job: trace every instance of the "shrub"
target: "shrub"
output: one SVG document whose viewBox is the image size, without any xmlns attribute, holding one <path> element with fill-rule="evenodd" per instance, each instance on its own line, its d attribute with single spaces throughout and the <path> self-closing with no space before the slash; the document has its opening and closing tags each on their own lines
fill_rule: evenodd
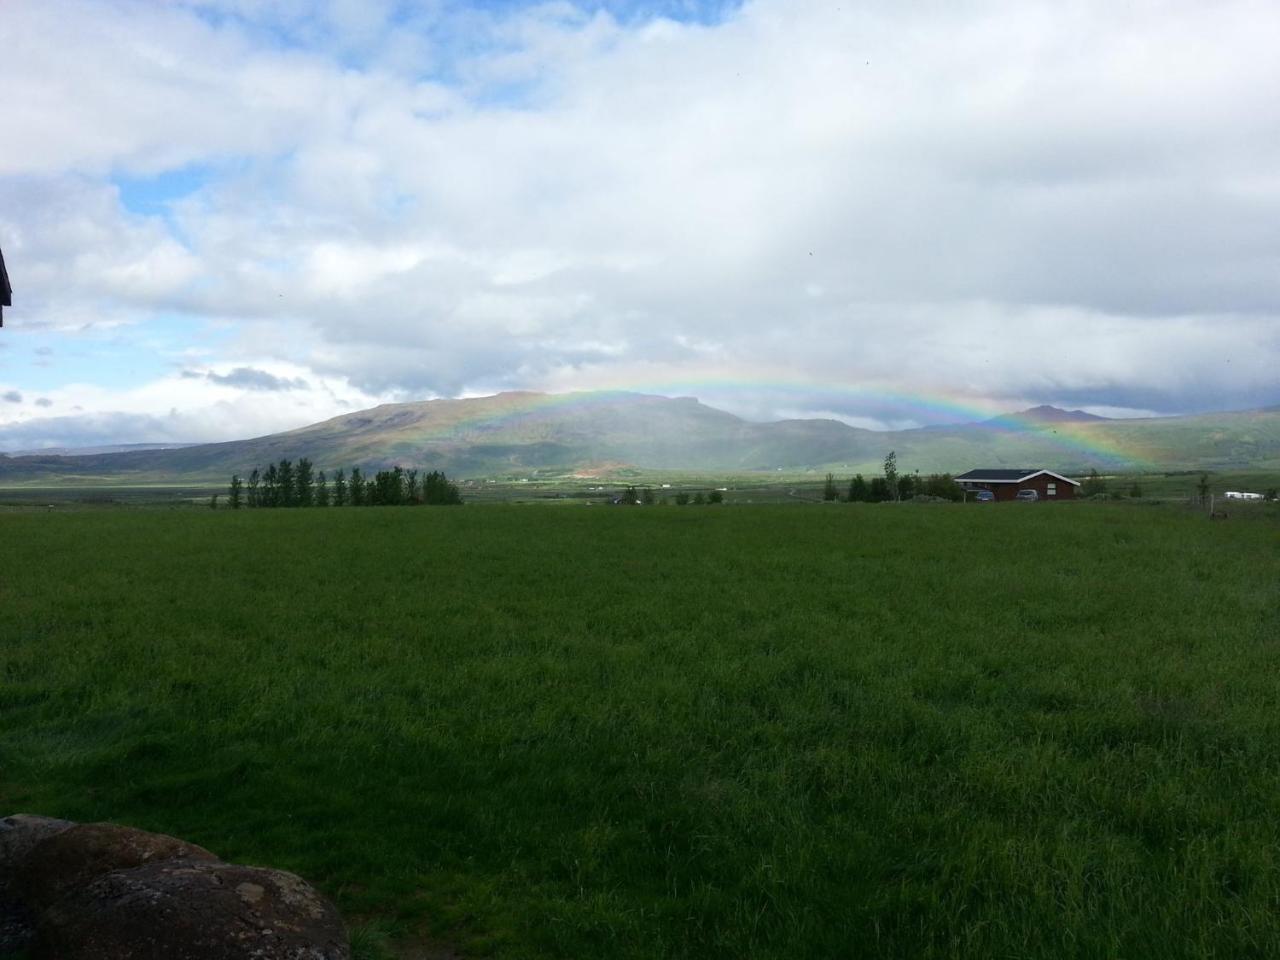
<svg viewBox="0 0 1280 960">
<path fill-rule="evenodd" d="M 949 473 L 929 475 L 922 483 L 920 492 L 930 497 L 952 501 L 960 501 L 964 499 L 964 489 L 955 481 Z"/>
<path fill-rule="evenodd" d="M 848 494 L 848 502 L 868 502 L 871 498 L 871 493 L 869 487 L 861 472 L 851 479 Z"/>
</svg>

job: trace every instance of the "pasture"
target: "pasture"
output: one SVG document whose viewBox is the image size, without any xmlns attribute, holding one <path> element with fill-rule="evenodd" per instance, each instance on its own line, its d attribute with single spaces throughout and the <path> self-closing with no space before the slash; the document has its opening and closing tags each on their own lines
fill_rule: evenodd
<svg viewBox="0 0 1280 960">
<path fill-rule="evenodd" d="M 183 836 L 232 859 L 297 870 L 333 896 L 357 924 L 361 955 L 374 958 L 401 938 L 434 937 L 471 955 L 503 958 L 1094 957 L 1280 956 L 1280 524 L 1271 506 L 1221 524 L 1172 506 L 1084 505 L 808 505 L 632 508 L 507 506 L 303 511 L 116 510 L 0 513 L 0 810 L 122 822 Z"/>
</svg>

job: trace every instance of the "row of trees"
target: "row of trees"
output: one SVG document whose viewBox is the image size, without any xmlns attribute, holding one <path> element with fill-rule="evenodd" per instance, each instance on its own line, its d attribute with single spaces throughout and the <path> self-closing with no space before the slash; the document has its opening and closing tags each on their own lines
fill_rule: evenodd
<svg viewBox="0 0 1280 960">
<path fill-rule="evenodd" d="M 696 505 L 709 504 L 718 504 L 723 502 L 723 493 L 717 489 L 704 494 L 701 490 L 692 494 L 682 491 L 674 494 L 674 501 L 676 505 L 687 505 L 691 503 Z M 647 487 L 639 489 L 633 486 L 628 486 L 615 502 L 626 505 L 652 505 L 656 502 L 654 494 L 651 488 Z M 667 503 L 666 498 L 662 497 L 661 503 Z"/>
<path fill-rule="evenodd" d="M 927 496 L 956 501 L 962 500 L 964 496 L 963 488 L 948 474 L 935 474 L 923 477 L 918 474 L 898 474 L 896 452 L 892 451 L 885 457 L 883 474 L 867 479 L 860 472 L 850 480 L 847 492 L 843 497 L 833 474 L 827 474 L 822 497 L 825 501 L 869 502 L 881 502 L 910 499 L 916 496 Z"/>
<path fill-rule="evenodd" d="M 315 472 L 311 460 L 302 457 L 296 464 L 285 458 L 261 471 L 255 468 L 244 481 L 238 474 L 231 478 L 228 500 L 230 508 L 273 508 L 345 506 L 454 505 L 463 503 L 458 488 L 440 470 L 421 474 L 417 469 L 405 470 L 399 466 L 367 476 L 357 467 L 352 468 L 349 476 L 340 468 L 330 480 L 324 471 Z"/>
</svg>

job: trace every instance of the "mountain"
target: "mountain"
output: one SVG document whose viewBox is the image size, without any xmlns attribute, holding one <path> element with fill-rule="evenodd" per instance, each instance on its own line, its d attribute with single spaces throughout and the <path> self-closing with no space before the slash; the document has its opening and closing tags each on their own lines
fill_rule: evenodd
<svg viewBox="0 0 1280 960">
<path fill-rule="evenodd" d="M 1050 405 L 1040 405 L 1016 413 L 1004 415 L 983 422 L 982 425 L 998 426 L 1013 421 L 1029 424 L 1048 424 L 1102 422 L 1111 419 L 1079 410 L 1066 410 Z"/>
<path fill-rule="evenodd" d="M 0 458 L 0 481 L 48 476 L 116 476 L 218 479 L 281 459 L 308 457 L 321 469 L 387 466 L 398 463 L 442 469 L 458 477 L 522 475 L 534 470 L 563 472 L 602 464 L 639 466 L 657 470 L 700 470 L 726 472 L 803 468 L 856 453 L 875 457 L 880 435 L 832 420 L 798 420 L 764 424 L 748 422 L 693 399 L 610 392 L 551 395 L 520 392 L 478 398 L 383 405 L 291 431 L 250 440 L 201 445 L 166 451 L 143 451 L 76 457 L 43 456 Z"/>
<path fill-rule="evenodd" d="M 888 432 L 860 429 L 829 419 L 750 422 L 695 400 L 619 392 L 565 394 L 505 393 L 489 397 L 383 405 L 291 431 L 248 440 L 185 447 L 69 456 L 0 457 L 0 483 L 216 481 L 283 459 L 310 458 L 319 469 L 386 467 L 395 464 L 442 470 L 457 478 L 608 474 L 624 467 L 721 475 L 762 471 L 877 472 L 887 451 L 897 451 L 899 469 L 926 473 L 1029 464 L 1075 473 L 1099 469 L 1280 468 L 1280 409 L 1132 420 L 1113 420 L 1045 406 L 983 423 Z"/>
<path fill-rule="evenodd" d="M 52 456 L 71 457 L 135 451 L 177 449 L 197 445 L 193 443 L 133 443 L 127 444 L 75 447 L 53 447 L 34 450 L 21 450 L 9 452 L 10 457 Z"/>
</svg>

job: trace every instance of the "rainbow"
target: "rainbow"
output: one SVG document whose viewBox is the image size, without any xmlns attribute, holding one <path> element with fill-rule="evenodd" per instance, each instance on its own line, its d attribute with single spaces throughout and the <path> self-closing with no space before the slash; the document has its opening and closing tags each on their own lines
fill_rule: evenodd
<svg viewBox="0 0 1280 960">
<path fill-rule="evenodd" d="M 701 379 L 637 381 L 572 392 L 513 392 L 487 398 L 493 402 L 474 407 L 452 422 L 451 427 L 493 428 L 540 419 L 563 410 L 605 409 L 626 394 L 644 394 L 671 397 L 694 397 L 710 406 L 741 407 L 741 397 L 767 397 L 775 408 L 792 401 L 799 410 L 854 409 L 867 411 L 866 419 L 902 423 L 902 430 L 920 426 L 952 426 L 988 420 L 997 431 L 1045 440 L 1062 451 L 1064 469 L 1090 464 L 1127 469 L 1151 469 L 1155 466 L 1119 431 L 1107 430 L 1107 423 L 1046 423 L 1002 412 L 999 405 L 987 399 L 959 393 L 908 391 L 876 385 L 853 385 L 828 382 L 710 377 Z"/>
</svg>

